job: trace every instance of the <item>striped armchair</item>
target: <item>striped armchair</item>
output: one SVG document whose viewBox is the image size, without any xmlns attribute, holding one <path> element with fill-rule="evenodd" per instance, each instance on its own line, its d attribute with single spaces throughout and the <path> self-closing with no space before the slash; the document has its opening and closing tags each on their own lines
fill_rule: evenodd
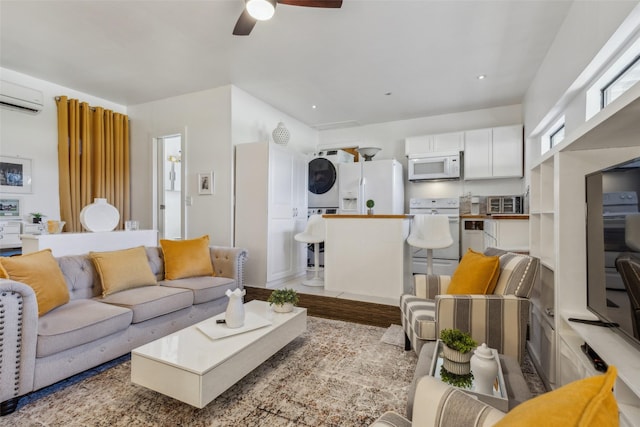
<svg viewBox="0 0 640 427">
<path fill-rule="evenodd" d="M 417 379 L 415 401 L 420 403 L 413 404 L 412 421 L 395 412 L 386 412 L 371 425 L 371 427 L 402 427 L 421 426 L 446 427 L 450 426 L 461 427 L 479 427 L 492 426 L 502 418 L 505 414 L 489 405 L 482 402 L 457 388 L 448 385 L 438 379 L 427 375 Z"/>
<path fill-rule="evenodd" d="M 521 364 L 523 360 L 526 341 L 526 330 L 529 317 L 530 303 L 529 299 L 539 271 L 539 260 L 531 256 L 504 251 L 489 247 L 484 254 L 500 256 L 500 272 L 494 293 L 490 295 L 447 295 L 446 291 L 451 279 L 450 276 L 414 275 L 414 293 L 402 295 L 400 301 L 402 316 L 402 324 L 405 334 L 405 350 L 413 349 L 419 354 L 423 343 L 437 339 L 442 329 L 455 328 L 470 333 L 476 341 L 486 343 L 489 347 L 497 349 L 499 353 L 515 357 Z"/>
</svg>

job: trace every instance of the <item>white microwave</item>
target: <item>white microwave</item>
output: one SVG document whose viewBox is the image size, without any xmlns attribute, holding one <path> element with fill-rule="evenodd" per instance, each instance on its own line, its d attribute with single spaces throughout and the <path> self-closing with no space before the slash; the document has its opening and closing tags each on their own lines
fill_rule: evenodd
<svg viewBox="0 0 640 427">
<path fill-rule="evenodd" d="M 461 158 L 460 153 L 447 154 L 431 156 L 423 155 L 414 155 L 409 157 L 408 164 L 408 179 L 412 181 L 460 179 L 461 165 Z"/>
</svg>

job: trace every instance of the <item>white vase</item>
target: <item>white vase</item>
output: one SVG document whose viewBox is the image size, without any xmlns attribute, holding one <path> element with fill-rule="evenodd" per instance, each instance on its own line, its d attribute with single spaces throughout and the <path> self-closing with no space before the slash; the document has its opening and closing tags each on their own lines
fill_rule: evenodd
<svg viewBox="0 0 640 427">
<path fill-rule="evenodd" d="M 293 311 L 293 304 L 289 303 L 285 303 L 283 304 L 274 304 L 273 307 L 274 312 L 283 313 L 287 313 Z"/>
<path fill-rule="evenodd" d="M 119 222 L 120 217 L 120 213 L 113 205 L 109 204 L 105 198 L 95 198 L 94 202 L 84 207 L 80 213 L 80 222 L 87 231 L 98 232 L 111 231 L 115 229 Z"/>
<path fill-rule="evenodd" d="M 233 291 L 227 289 L 226 294 L 229 299 L 228 305 L 225 314 L 225 322 L 228 328 L 238 328 L 243 326 L 245 318 L 245 311 L 242 297 L 246 294 L 246 290 L 241 290 L 237 288 Z"/>
<path fill-rule="evenodd" d="M 493 390 L 495 381 L 498 374 L 498 364 L 492 351 L 484 342 L 482 345 L 477 347 L 470 361 L 471 371 L 474 377 L 474 381 L 475 391 L 484 394 L 493 395 Z"/>
<path fill-rule="evenodd" d="M 290 137 L 290 132 L 285 126 L 283 122 L 279 122 L 276 128 L 272 132 L 272 136 L 275 143 L 282 145 L 287 145 L 289 141 Z"/>
</svg>

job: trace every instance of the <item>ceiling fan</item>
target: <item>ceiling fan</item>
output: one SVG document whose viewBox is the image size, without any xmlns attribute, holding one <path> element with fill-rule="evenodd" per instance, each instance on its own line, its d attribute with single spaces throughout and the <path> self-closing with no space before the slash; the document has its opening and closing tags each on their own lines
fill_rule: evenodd
<svg viewBox="0 0 640 427">
<path fill-rule="evenodd" d="M 287 5 L 298 6 L 324 8 L 340 8 L 342 5 L 342 0 L 246 0 L 246 6 L 239 18 L 233 30 L 233 35 L 244 36 L 249 35 L 258 20 L 266 20 L 271 19 L 275 11 L 275 8 L 278 3 Z"/>
</svg>

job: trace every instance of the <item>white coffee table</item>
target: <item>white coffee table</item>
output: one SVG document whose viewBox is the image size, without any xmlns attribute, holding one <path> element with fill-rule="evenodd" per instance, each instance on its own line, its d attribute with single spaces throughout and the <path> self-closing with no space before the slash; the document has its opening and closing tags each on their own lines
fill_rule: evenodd
<svg viewBox="0 0 640 427">
<path fill-rule="evenodd" d="M 225 318 L 223 313 L 137 348 L 131 352 L 131 382 L 179 400 L 198 408 L 202 408 L 306 330 L 306 309 L 295 307 L 292 313 L 274 313 L 268 303 L 256 300 L 245 304 L 245 312 L 263 317 L 273 323 L 269 326 L 218 339 L 212 339 L 199 330 L 198 326 L 215 324 L 215 320 Z"/>
</svg>

